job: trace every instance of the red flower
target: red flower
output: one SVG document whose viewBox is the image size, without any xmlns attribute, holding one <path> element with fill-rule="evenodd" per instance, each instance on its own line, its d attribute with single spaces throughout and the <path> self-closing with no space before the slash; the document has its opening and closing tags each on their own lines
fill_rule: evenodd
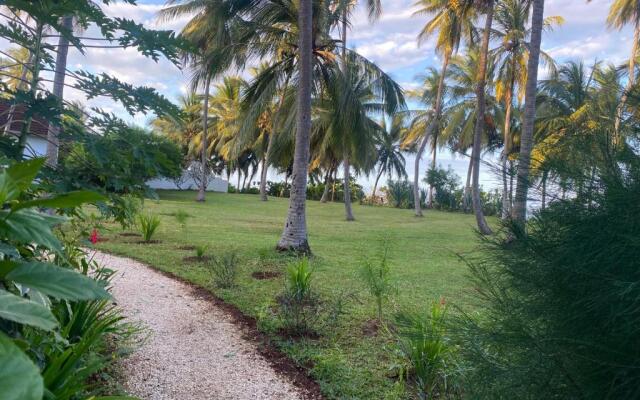
<svg viewBox="0 0 640 400">
<path fill-rule="evenodd" d="M 92 244 L 96 244 L 99 240 L 99 238 L 97 229 L 94 228 L 91 234 L 89 239 Z"/>
</svg>

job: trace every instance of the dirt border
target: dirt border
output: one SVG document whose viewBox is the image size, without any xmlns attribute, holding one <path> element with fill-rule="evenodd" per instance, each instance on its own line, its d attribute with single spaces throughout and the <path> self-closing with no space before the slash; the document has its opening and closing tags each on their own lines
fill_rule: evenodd
<svg viewBox="0 0 640 400">
<path fill-rule="evenodd" d="M 203 299 L 222 310 L 228 315 L 233 323 L 242 328 L 246 339 L 255 343 L 258 353 L 266 359 L 276 372 L 288 378 L 293 385 L 299 389 L 305 400 L 323 400 L 319 384 L 309 375 L 309 368 L 298 365 L 289 357 L 277 348 L 268 336 L 258 330 L 255 318 L 246 315 L 236 306 L 226 302 L 207 289 L 172 273 L 158 269 L 145 262 L 126 256 L 99 249 L 99 251 L 118 257 L 132 259 L 161 274 L 184 284 L 189 287 L 192 294 L 198 298 Z"/>
</svg>

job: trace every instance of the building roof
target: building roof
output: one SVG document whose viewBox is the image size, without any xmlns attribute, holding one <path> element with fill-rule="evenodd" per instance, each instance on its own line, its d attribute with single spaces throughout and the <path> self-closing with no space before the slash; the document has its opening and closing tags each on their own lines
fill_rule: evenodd
<svg viewBox="0 0 640 400">
<path fill-rule="evenodd" d="M 32 119 L 30 130 L 31 135 L 39 136 L 46 138 L 49 126 L 49 122 L 39 116 L 35 115 Z M 24 120 L 25 105 L 17 105 L 15 109 L 12 123 L 9 131 L 17 135 L 21 132 Z M 11 106 L 11 102 L 0 100 L 0 128 L 4 133 L 5 126 L 8 122 Z"/>
</svg>

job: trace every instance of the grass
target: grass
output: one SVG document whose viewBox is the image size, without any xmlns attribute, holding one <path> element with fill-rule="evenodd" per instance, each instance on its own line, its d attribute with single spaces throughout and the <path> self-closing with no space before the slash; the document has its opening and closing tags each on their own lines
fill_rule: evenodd
<svg viewBox="0 0 640 400">
<path fill-rule="evenodd" d="M 308 366 L 327 398 L 354 399 L 395 398 L 393 365 L 396 357 L 391 349 L 392 341 L 383 334 L 371 337 L 363 334 L 363 325 L 376 316 L 375 300 L 369 295 L 359 272 L 364 258 L 377 254 L 385 238 L 392 242 L 388 254 L 392 278 L 398 290 L 384 311 L 388 316 L 393 310 L 421 308 L 426 313 L 434 299 L 445 297 L 448 302 L 464 306 L 472 292 L 466 277 L 468 271 L 459 256 L 473 251 L 477 246 L 473 215 L 428 211 L 424 219 L 414 218 L 412 210 L 354 205 L 355 222 L 345 222 L 343 204 L 323 204 L 313 201 L 308 203 L 309 241 L 313 251 L 314 285 L 322 297 L 329 299 L 345 293 L 356 293 L 355 300 L 350 301 L 345 314 L 319 339 L 290 340 L 276 337 L 283 350 L 302 365 Z M 140 244 L 118 234 L 118 228 L 114 225 L 110 240 L 98 244 L 101 249 L 141 260 L 159 269 L 170 272 L 209 289 L 222 299 L 237 306 L 246 314 L 256 317 L 275 304 L 275 297 L 283 290 L 284 278 L 258 280 L 251 277 L 252 272 L 268 270 L 285 270 L 286 261 L 273 250 L 282 230 L 288 204 L 288 199 L 271 199 L 261 203 L 258 196 L 234 194 L 209 194 L 205 203 L 194 202 L 195 193 L 167 191 L 159 193 L 160 201 L 146 200 L 145 211 L 159 215 L 162 222 L 155 237 L 160 243 Z M 240 254 L 241 266 L 236 286 L 230 289 L 217 289 L 211 283 L 211 278 L 202 265 L 181 261 L 193 252 L 177 248 L 188 245 L 207 245 L 209 254 L 216 255 L 235 249 Z M 184 228 L 173 217 L 177 211 L 194 215 Z"/>
</svg>

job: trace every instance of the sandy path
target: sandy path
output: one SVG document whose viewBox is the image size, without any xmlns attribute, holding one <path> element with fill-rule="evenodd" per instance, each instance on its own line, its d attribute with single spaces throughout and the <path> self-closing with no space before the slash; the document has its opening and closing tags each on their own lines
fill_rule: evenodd
<svg viewBox="0 0 640 400">
<path fill-rule="evenodd" d="M 113 280 L 113 293 L 117 303 L 131 320 L 141 322 L 150 332 L 150 336 L 124 363 L 126 381 L 123 386 L 131 394 L 144 399 L 160 400 L 169 399 L 189 400 L 194 399 L 299 399 L 303 396 L 286 378 L 276 373 L 269 363 L 256 351 L 256 344 L 243 338 L 243 333 L 222 310 L 209 302 L 195 296 L 187 285 L 172 279 L 136 261 L 97 252 L 94 260 L 118 271 Z"/>
</svg>

